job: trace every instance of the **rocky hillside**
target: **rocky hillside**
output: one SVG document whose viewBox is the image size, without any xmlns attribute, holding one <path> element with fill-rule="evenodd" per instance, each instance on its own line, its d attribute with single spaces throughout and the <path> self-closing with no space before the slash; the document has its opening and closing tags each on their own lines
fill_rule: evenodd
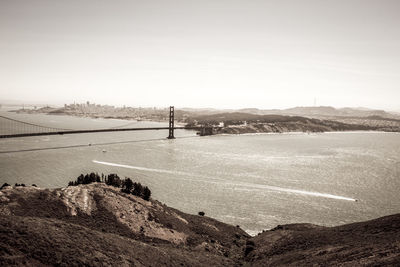
<svg viewBox="0 0 400 267">
<path fill-rule="evenodd" d="M 37 264 L 62 265 L 87 265 L 158 266 L 162 265 L 183 266 L 231 266 L 238 263 L 242 248 L 249 237 L 244 231 L 237 227 L 225 224 L 204 216 L 189 215 L 168 207 L 155 200 L 146 201 L 141 198 L 121 192 L 119 188 L 108 186 L 102 183 L 87 184 L 59 189 L 42 189 L 34 187 L 5 187 L 0 192 L 0 266 L 15 264 L 37 266 Z"/>
<path fill-rule="evenodd" d="M 172 266 L 240 266 L 291 265 L 329 264 L 336 265 L 386 264 L 395 265 L 400 263 L 400 214 L 368 222 L 329 228 L 302 224 L 282 226 L 262 233 L 255 237 L 251 237 L 238 227 L 225 224 L 208 217 L 187 214 L 166 206 L 155 200 L 148 201 L 130 194 L 123 193 L 120 189 L 100 183 L 87 184 L 58 189 L 43 189 L 35 187 L 4 187 L 0 192 L 0 266 L 18 265 L 23 266 Z"/>
</svg>

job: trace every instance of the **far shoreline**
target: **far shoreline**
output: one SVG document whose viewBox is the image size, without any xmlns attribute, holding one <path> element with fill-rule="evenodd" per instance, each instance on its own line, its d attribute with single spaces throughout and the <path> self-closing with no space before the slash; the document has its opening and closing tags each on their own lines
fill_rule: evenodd
<svg viewBox="0 0 400 267">
<path fill-rule="evenodd" d="M 230 127 L 214 128 L 213 133 L 204 135 L 202 136 L 221 135 L 223 136 L 234 135 L 255 136 L 260 135 L 273 135 L 277 134 L 292 135 L 301 135 L 299 134 L 315 135 L 321 133 L 348 133 L 352 134 L 357 133 L 391 133 L 395 132 L 399 133 L 398 129 L 390 130 L 375 129 L 345 130 L 324 130 L 320 128 L 314 129 L 310 126 L 310 130 L 305 130 L 309 127 L 306 123 L 305 125 L 295 123 L 291 126 L 293 130 L 297 127 L 305 129 L 302 131 L 293 131 L 287 130 L 287 126 L 283 124 L 281 125 L 279 121 L 275 123 L 250 123 L 246 126 L 238 127 L 239 126 Z M 147 118 L 140 119 L 124 117 L 94 116 L 89 115 L 87 116 L 79 114 L 57 113 L 52 114 L 43 112 L 29 112 L 18 110 L 4 110 L 5 112 L 10 113 L 32 115 L 53 115 L 68 118 L 77 118 L 98 120 L 127 122 L 127 124 L 145 122 L 150 122 L 168 124 L 168 121 L 164 120 L 151 119 Z M 187 126 L 187 123 L 176 121 L 174 125 L 183 127 Z M 124 124 L 111 127 L 112 128 L 127 126 Z M 191 129 L 185 129 L 192 131 L 198 131 Z M 199 132 L 196 133 L 200 136 Z"/>
</svg>

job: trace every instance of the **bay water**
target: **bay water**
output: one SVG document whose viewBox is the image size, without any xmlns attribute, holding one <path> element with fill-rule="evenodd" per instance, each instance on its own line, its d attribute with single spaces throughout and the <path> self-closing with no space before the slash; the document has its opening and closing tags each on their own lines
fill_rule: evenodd
<svg viewBox="0 0 400 267">
<path fill-rule="evenodd" d="M 148 186 L 152 192 L 152 197 L 172 207 L 193 214 L 203 211 L 206 215 L 230 224 L 238 225 L 251 234 L 283 224 L 294 223 L 309 223 L 330 226 L 365 220 L 400 212 L 400 134 L 377 132 L 345 132 L 308 134 L 302 133 L 223 135 L 200 137 L 192 130 L 176 130 L 176 140 L 167 140 L 168 130 L 151 131 L 97 133 L 0 139 L 0 182 L 34 184 L 40 187 L 63 187 L 82 173 L 96 172 L 105 174 L 116 173 L 122 177 L 129 177 Z M 167 126 L 166 122 L 154 122 L 83 118 L 76 117 L 38 114 L 19 114 L 1 111 L 1 115 L 28 122 L 50 127 L 73 129 L 95 129 L 115 127 L 146 127 Z M 12 131 L 12 124 L 0 124 L 0 128 Z"/>
</svg>

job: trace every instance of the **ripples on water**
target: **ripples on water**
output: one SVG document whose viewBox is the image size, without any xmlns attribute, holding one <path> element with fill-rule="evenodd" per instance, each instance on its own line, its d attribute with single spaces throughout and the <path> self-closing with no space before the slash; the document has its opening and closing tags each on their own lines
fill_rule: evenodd
<svg viewBox="0 0 400 267">
<path fill-rule="evenodd" d="M 171 206 L 193 214 L 203 210 L 209 216 L 234 225 L 239 225 L 251 233 L 274 227 L 278 224 L 305 222 L 327 225 L 335 225 L 374 218 L 380 216 L 400 212 L 400 135 L 395 133 L 336 133 L 314 134 L 269 134 L 197 137 L 194 132 L 179 130 L 176 135 L 184 138 L 173 140 L 166 140 L 167 131 L 128 132 L 32 137 L 0 140 L 0 150 L 5 151 L 81 145 L 69 148 L 12 153 L 0 153 L 0 182 L 35 184 L 44 187 L 62 187 L 81 173 L 94 171 L 106 173 L 117 173 L 121 176 L 127 176 L 146 184 L 152 189 L 153 197 Z M 126 121 L 79 118 L 59 116 L 16 114 L 19 119 L 48 123 L 55 127 L 62 125 L 77 129 L 98 127 L 105 128 L 126 124 Z M 133 127 L 165 126 L 167 123 L 137 122 Z M 103 143 L 115 143 L 108 145 L 99 145 Z M 150 141 L 140 140 L 161 139 Z"/>
</svg>

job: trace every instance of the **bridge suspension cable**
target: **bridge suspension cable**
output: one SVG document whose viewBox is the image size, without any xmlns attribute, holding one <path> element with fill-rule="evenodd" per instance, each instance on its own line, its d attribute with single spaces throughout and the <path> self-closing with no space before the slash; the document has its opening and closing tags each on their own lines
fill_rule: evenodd
<svg viewBox="0 0 400 267">
<path fill-rule="evenodd" d="M 72 130 L 70 129 L 61 128 L 51 127 L 45 126 L 32 123 L 30 123 L 26 122 L 11 118 L 0 115 L 0 118 L 9 120 L 11 121 L 20 123 L 32 126 L 34 126 L 47 129 L 62 130 Z"/>
<path fill-rule="evenodd" d="M 12 118 L 0 115 L 0 135 L 3 136 L 19 134 L 40 133 L 51 132 L 68 131 L 72 129 L 70 129 L 53 127 L 45 126 L 33 123 L 27 122 Z"/>
</svg>

